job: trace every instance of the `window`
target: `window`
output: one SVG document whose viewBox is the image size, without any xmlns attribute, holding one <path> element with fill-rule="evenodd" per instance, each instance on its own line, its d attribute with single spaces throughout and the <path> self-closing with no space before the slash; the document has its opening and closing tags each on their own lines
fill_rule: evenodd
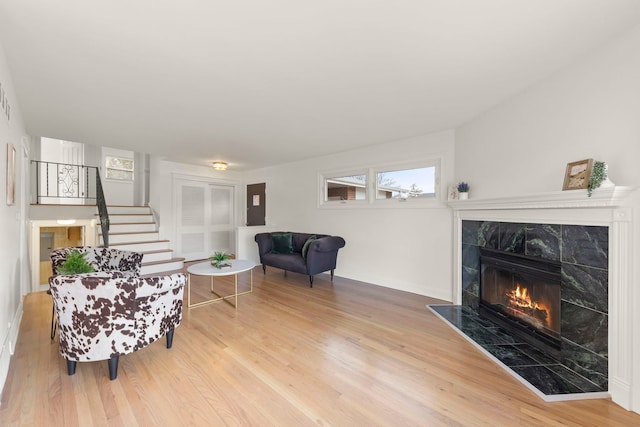
<svg viewBox="0 0 640 427">
<path fill-rule="evenodd" d="M 442 157 L 426 159 L 400 163 L 391 163 L 373 166 L 365 169 L 356 169 L 319 173 L 318 178 L 319 189 L 318 198 L 319 206 L 330 208 L 352 207 L 363 208 L 382 207 L 386 208 L 425 207 L 441 207 L 440 188 L 440 180 Z"/>
<path fill-rule="evenodd" d="M 106 169 L 105 178 L 110 179 L 125 181 L 133 181 L 134 163 L 133 159 L 121 158 L 119 157 L 105 156 L 106 164 Z"/>
<path fill-rule="evenodd" d="M 376 172 L 376 200 L 393 199 L 424 198 L 431 198 L 435 197 L 436 170 L 435 166 L 406 169 L 396 169 Z"/>
<path fill-rule="evenodd" d="M 334 177 L 325 178 L 324 184 L 325 194 L 324 201 L 339 201 L 362 200 L 367 200 L 367 174 L 363 174 L 356 175 L 341 175 Z"/>
</svg>

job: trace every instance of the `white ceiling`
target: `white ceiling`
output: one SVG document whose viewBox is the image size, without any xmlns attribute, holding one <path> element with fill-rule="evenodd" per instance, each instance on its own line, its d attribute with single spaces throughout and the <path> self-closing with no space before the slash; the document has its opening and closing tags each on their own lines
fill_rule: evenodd
<svg viewBox="0 0 640 427">
<path fill-rule="evenodd" d="M 178 161 L 196 164 L 225 159 L 238 171 L 273 165 L 456 127 L 519 92 L 586 53 L 640 23 L 640 0 L 226 0 L 117 0 L 103 1 L 71 0 L 0 0 L 0 42 L 4 47 L 24 120 L 29 134 L 153 153 Z"/>
</svg>

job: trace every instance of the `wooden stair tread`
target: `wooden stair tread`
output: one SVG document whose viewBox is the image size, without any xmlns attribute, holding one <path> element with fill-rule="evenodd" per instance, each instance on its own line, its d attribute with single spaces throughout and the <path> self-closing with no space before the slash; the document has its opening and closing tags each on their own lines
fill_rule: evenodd
<svg viewBox="0 0 640 427">
<path fill-rule="evenodd" d="M 152 221 L 150 222 L 120 222 L 116 223 L 110 222 L 111 227 L 112 226 L 121 225 L 145 225 L 154 224 L 156 223 Z M 100 221 L 96 224 L 101 225 Z"/>
<path fill-rule="evenodd" d="M 166 242 L 171 242 L 168 240 L 153 240 L 149 241 L 141 241 L 131 242 L 113 243 L 109 245 L 112 246 L 121 246 L 128 245 L 145 244 L 161 242 L 163 243 Z M 110 235 L 112 234 L 111 232 Z M 127 233 L 122 233 L 125 234 Z M 104 245 L 99 245 L 102 246 Z"/>
<path fill-rule="evenodd" d="M 138 234 L 145 234 L 158 233 L 158 231 L 136 231 L 134 232 L 123 232 L 109 233 L 109 236 L 118 235 Z M 102 233 L 97 233 L 101 236 L 102 236 Z"/>
<path fill-rule="evenodd" d="M 146 254 L 152 254 L 169 252 L 173 252 L 173 250 L 171 249 L 163 249 L 159 250 L 143 251 L 141 251 L 141 253 Z"/>
<path fill-rule="evenodd" d="M 149 216 L 153 214 L 149 213 L 109 213 L 109 217 L 114 216 Z M 99 216 L 98 212 L 93 215 L 95 216 Z"/>
<path fill-rule="evenodd" d="M 172 258 L 168 260 L 154 261 L 143 263 L 142 262 L 142 266 L 147 266 L 154 265 L 165 264 L 175 262 L 183 261 L 186 259 L 184 258 L 179 257 L 177 258 Z"/>
<path fill-rule="evenodd" d="M 54 206 L 71 207 L 76 206 L 80 207 L 97 206 L 95 203 L 89 204 L 65 204 L 49 203 L 51 204 L 43 203 L 30 203 L 31 206 L 47 206 L 49 207 Z M 45 197 L 47 196 L 42 196 Z"/>
</svg>

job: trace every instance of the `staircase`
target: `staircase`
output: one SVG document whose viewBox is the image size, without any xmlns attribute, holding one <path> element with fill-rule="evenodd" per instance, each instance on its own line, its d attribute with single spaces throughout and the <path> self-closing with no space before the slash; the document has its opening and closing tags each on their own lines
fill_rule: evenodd
<svg viewBox="0 0 640 427">
<path fill-rule="evenodd" d="M 147 275 L 171 272 L 183 269 L 184 258 L 174 258 L 169 240 L 159 240 L 158 227 L 150 208 L 143 206 L 108 206 L 110 226 L 109 235 L 109 247 L 118 249 L 143 253 L 141 275 Z M 103 243 L 101 231 L 98 235 L 99 244 Z"/>
</svg>

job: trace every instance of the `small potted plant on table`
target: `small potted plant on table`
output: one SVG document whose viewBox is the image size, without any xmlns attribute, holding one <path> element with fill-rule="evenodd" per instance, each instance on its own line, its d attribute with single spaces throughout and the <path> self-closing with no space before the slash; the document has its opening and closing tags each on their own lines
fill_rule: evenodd
<svg viewBox="0 0 640 427">
<path fill-rule="evenodd" d="M 231 255 L 224 252 L 215 252 L 209 259 L 214 267 L 219 268 L 229 267 L 232 265 L 227 261 L 231 259 Z"/>
</svg>

